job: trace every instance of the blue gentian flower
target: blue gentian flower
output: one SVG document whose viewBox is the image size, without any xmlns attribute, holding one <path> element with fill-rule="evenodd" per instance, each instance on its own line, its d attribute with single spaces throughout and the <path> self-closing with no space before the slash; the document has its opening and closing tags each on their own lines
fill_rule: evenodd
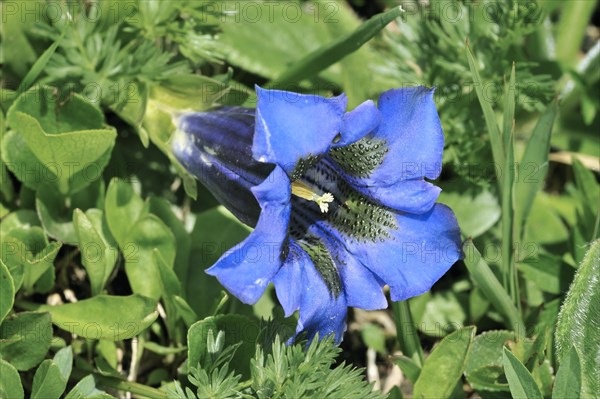
<svg viewBox="0 0 600 399">
<path fill-rule="evenodd" d="M 208 187 L 218 200 L 243 222 L 255 228 L 245 240 L 226 253 L 207 271 L 240 300 L 249 304 L 256 303 L 270 282 L 274 284 L 277 296 L 287 316 L 299 311 L 297 333 L 305 330 L 310 340 L 318 332 L 321 337 L 334 333 L 337 343 L 342 339 L 348 306 L 371 310 L 387 308 L 383 287 L 388 284 L 392 301 L 403 300 L 426 292 L 460 257 L 460 233 L 453 211 L 435 202 L 441 190 L 425 179 L 436 179 L 441 171 L 443 136 L 431 89 L 420 87 L 390 90 L 382 94 L 377 106 L 370 100 L 346 113 L 347 98 L 343 95 L 332 98 L 257 88 L 256 110 L 237 107 L 223 107 L 209 112 L 189 113 L 180 117 L 172 146 L 174 154 L 184 167 Z"/>
</svg>

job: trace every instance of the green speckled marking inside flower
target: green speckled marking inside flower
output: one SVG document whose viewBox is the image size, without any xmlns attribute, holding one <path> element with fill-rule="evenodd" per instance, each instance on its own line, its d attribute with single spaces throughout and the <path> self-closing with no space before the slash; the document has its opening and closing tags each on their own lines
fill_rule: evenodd
<svg viewBox="0 0 600 399">
<path fill-rule="evenodd" d="M 351 239 L 366 242 L 374 242 L 381 241 L 391 238 L 390 230 L 394 230 L 398 228 L 394 214 L 386 208 L 374 202 L 357 191 L 336 172 L 334 167 L 326 162 L 320 162 L 305 173 L 302 180 L 306 185 L 314 187 L 315 191 L 332 193 L 334 200 L 329 205 L 329 212 L 322 214 L 317 206 L 300 199 L 293 199 L 292 221 L 298 220 L 298 223 L 292 223 L 292 227 L 296 225 L 306 225 L 319 220 L 325 220 L 333 225 L 337 230 Z M 293 229 L 296 235 L 302 235 L 302 229 Z"/>
<path fill-rule="evenodd" d="M 299 160 L 295 166 L 290 178 L 293 181 L 300 179 L 304 173 L 316 163 L 317 163 L 320 158 L 319 156 L 310 155 Z"/>
<path fill-rule="evenodd" d="M 307 236 L 297 242 L 301 247 L 310 257 L 332 296 L 337 298 L 342 291 L 341 280 L 332 256 L 330 252 L 321 240 L 313 236 Z"/>
<path fill-rule="evenodd" d="M 365 137 L 352 144 L 343 147 L 331 149 L 329 155 L 344 171 L 350 175 L 361 178 L 367 177 L 382 164 L 385 157 L 389 149 L 385 141 L 382 140 Z"/>
</svg>

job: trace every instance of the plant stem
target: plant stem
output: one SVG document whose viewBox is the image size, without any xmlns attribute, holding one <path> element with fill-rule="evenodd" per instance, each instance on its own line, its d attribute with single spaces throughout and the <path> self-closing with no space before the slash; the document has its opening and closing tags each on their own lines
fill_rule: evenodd
<svg viewBox="0 0 600 399">
<path fill-rule="evenodd" d="M 582 41 L 591 16 L 596 6 L 596 1 L 567 1 L 562 3 L 562 11 L 556 35 L 556 53 L 557 59 L 565 69 L 574 66 L 577 62 L 577 56 L 580 50 Z"/>
<path fill-rule="evenodd" d="M 399 301 L 397 302 L 393 302 L 392 305 L 397 332 L 397 336 L 400 347 L 404 355 L 410 358 L 421 367 L 423 366 L 424 360 L 423 350 L 419 340 L 416 326 L 413 321 L 409 306 L 407 301 Z"/>
<path fill-rule="evenodd" d="M 70 378 L 74 380 L 80 380 L 88 375 L 92 375 L 96 383 L 99 388 L 110 388 L 118 390 L 153 399 L 165 399 L 168 397 L 166 392 L 139 383 L 123 380 L 115 377 L 103 376 L 95 373 L 89 372 L 79 369 L 73 369 Z"/>
</svg>

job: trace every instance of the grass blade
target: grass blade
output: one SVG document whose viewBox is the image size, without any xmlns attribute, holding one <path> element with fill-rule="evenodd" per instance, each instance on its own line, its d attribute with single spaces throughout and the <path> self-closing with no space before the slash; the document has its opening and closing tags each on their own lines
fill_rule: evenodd
<svg viewBox="0 0 600 399">
<path fill-rule="evenodd" d="M 465 255 L 464 262 L 472 279 L 492 304 L 505 318 L 505 322 L 508 328 L 517 331 L 517 338 L 525 334 L 525 327 L 517 309 L 509 296 L 500 283 L 471 240 L 467 240 L 463 246 L 463 251 Z"/>
<path fill-rule="evenodd" d="M 513 226 L 514 216 L 513 191 L 515 178 L 514 157 L 514 151 L 512 129 L 509 135 L 508 144 L 506 147 L 506 165 L 503 178 L 502 201 L 502 266 L 503 284 L 504 288 L 508 290 L 509 294 L 512 299 L 514 304 L 518 307 L 519 303 L 517 288 L 517 275 L 514 263 L 512 247 L 513 243 Z"/>
<path fill-rule="evenodd" d="M 342 38 L 330 44 L 317 49 L 300 60 L 275 80 L 268 85 L 269 88 L 280 87 L 287 83 L 300 81 L 315 75 L 358 49 L 379 32 L 388 24 L 395 19 L 400 16 L 403 11 L 399 6 L 392 9 L 374 16 L 364 23 L 353 32 Z"/>
<path fill-rule="evenodd" d="M 21 82 L 17 90 L 17 93 L 22 93 L 28 90 L 36 79 L 40 75 L 59 45 L 64 35 L 64 31 L 61 35 L 51 46 L 47 48 L 33 65 Z"/>
<path fill-rule="evenodd" d="M 501 133 L 497 123 L 495 113 L 488 99 L 486 99 L 483 90 L 483 83 L 478 71 L 472 50 L 467 42 L 467 56 L 474 83 L 475 90 L 484 115 L 485 120 L 490 136 L 493 157 L 495 164 L 499 167 L 495 170 L 505 170 L 504 164 L 505 160 L 503 144 Z M 502 190 L 502 184 L 499 175 L 497 180 L 498 180 L 499 189 Z"/>
<path fill-rule="evenodd" d="M 522 235 L 524 225 L 533 204 L 536 194 L 543 186 L 544 181 L 548 168 L 548 161 L 550 146 L 550 140 L 553 126 L 557 112 L 557 104 L 556 102 L 548 107 L 538 121 L 529 140 L 521 161 L 518 166 L 518 178 L 515 184 L 515 230 L 516 238 L 519 239 Z"/>
<path fill-rule="evenodd" d="M 508 149 L 510 138 L 514 129 L 515 115 L 516 76 L 515 63 L 513 62 L 510 79 L 508 85 L 505 96 L 505 103 L 503 125 L 503 129 L 504 147 Z"/>
</svg>

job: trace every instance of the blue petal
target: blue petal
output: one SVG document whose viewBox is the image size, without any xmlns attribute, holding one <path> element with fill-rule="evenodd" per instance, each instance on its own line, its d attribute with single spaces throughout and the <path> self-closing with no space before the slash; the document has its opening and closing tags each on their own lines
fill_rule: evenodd
<svg viewBox="0 0 600 399">
<path fill-rule="evenodd" d="M 286 317 L 299 309 L 299 318 L 296 330 L 296 335 L 305 330 L 310 342 L 318 332 L 320 338 L 333 334 L 337 343 L 341 342 L 346 326 L 345 321 L 347 310 L 347 303 L 343 292 L 336 298 L 331 294 L 308 254 L 297 244 L 291 240 L 288 255 L 285 263 L 273 280 L 278 298 L 284 309 Z"/>
<path fill-rule="evenodd" d="M 389 90 L 381 95 L 378 102 L 378 107 L 382 115 L 382 122 L 376 132 L 374 137 L 385 140 L 390 148 L 389 155 L 370 178 L 371 182 L 378 182 L 387 185 L 398 180 L 406 180 L 426 177 L 430 179 L 436 179 L 441 172 L 444 138 L 438 114 L 433 99 L 434 90 L 425 87 L 420 87 Z"/>
<path fill-rule="evenodd" d="M 390 286 L 391 297 L 393 301 L 402 300 L 419 295 L 429 290 L 434 283 L 461 257 L 461 246 L 460 233 L 456 219 L 452 211 L 444 205 L 437 204 L 427 213 L 418 215 L 410 214 L 396 214 L 397 229 L 388 231 L 392 237 L 374 242 L 345 239 L 344 243 L 350 252 L 355 256 L 384 282 Z M 335 232 L 334 227 L 329 230 Z"/>
<path fill-rule="evenodd" d="M 273 277 L 281 267 L 282 261 L 280 256 L 286 242 L 291 208 L 290 201 L 290 182 L 283 170 L 276 166 L 273 171 L 264 182 L 251 189 L 262 209 L 256 228 L 247 238 L 220 258 L 215 265 L 205 271 L 209 274 L 216 276 L 220 283 L 235 296 L 245 303 L 252 304 L 258 300 Z"/>
<path fill-rule="evenodd" d="M 308 95 L 276 90 L 267 90 L 256 86 L 258 100 L 256 111 L 256 126 L 252 150 L 254 158 L 261 162 L 267 162 L 279 164 L 290 176 L 300 161 L 312 157 L 317 157 L 327 152 L 333 140 L 340 131 L 347 100 L 345 95 L 332 98 L 326 98 L 314 95 Z"/>
<path fill-rule="evenodd" d="M 429 211 L 435 203 L 441 191 L 439 187 L 423 180 L 410 180 L 406 181 L 400 181 L 388 186 L 354 186 L 357 191 L 366 196 L 372 198 L 379 203 L 392 209 L 404 212 L 419 214 Z"/>
<path fill-rule="evenodd" d="M 379 124 L 381 120 L 381 115 L 372 100 L 367 100 L 358 106 L 353 110 L 345 114 L 343 118 L 343 122 L 341 132 L 341 139 L 332 146 L 334 147 L 341 147 L 352 143 L 360 139 L 376 128 Z"/>
<path fill-rule="evenodd" d="M 331 235 L 328 228 L 321 223 L 317 222 L 310 229 L 310 233 L 320 239 L 331 254 L 340 277 L 348 306 L 356 307 L 367 310 L 376 310 L 386 308 L 388 304 L 382 289 L 384 284 L 377 276 L 362 264 L 358 258 L 348 252 L 343 243 Z"/>
<path fill-rule="evenodd" d="M 372 140 L 386 150 L 385 155 L 381 155 L 380 162 L 375 168 L 371 160 L 371 169 L 366 176 L 358 176 L 346 166 L 337 162 L 345 178 L 360 192 L 371 197 L 380 204 L 399 211 L 414 213 L 422 213 L 428 211 L 433 205 L 441 190 L 424 180 L 424 178 L 434 179 L 438 177 L 441 171 L 444 139 L 439 118 L 433 100 L 433 90 L 421 87 L 390 90 L 380 96 L 378 107 L 381 114 L 381 122 L 374 131 L 365 136 L 365 140 Z M 363 152 L 354 148 L 355 158 L 351 165 L 368 164 L 368 160 L 361 161 L 361 156 L 366 157 L 374 155 Z"/>
</svg>

